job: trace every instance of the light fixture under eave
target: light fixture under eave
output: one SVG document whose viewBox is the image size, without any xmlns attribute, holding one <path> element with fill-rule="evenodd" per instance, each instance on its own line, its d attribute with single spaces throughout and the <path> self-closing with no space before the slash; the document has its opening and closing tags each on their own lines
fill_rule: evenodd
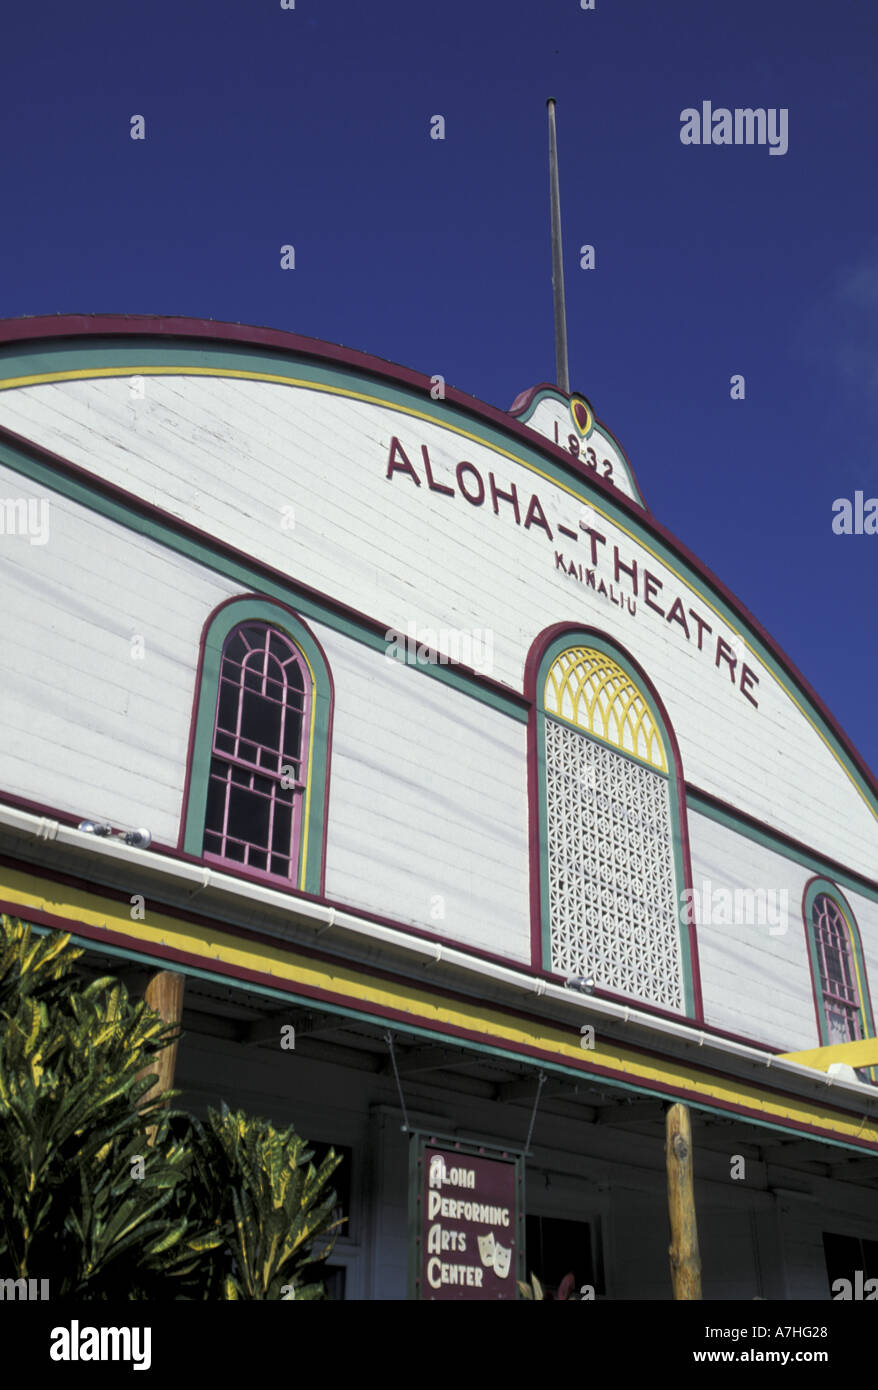
<svg viewBox="0 0 878 1390">
<path fill-rule="evenodd" d="M 112 835 L 112 826 L 106 823 L 95 822 L 88 820 L 83 820 L 78 824 L 77 829 L 82 832 L 89 833 L 102 837 L 106 837 Z"/>
<path fill-rule="evenodd" d="M 148 848 L 151 842 L 151 833 L 147 827 L 141 827 L 125 832 L 120 831 L 115 832 L 111 824 L 86 820 L 79 821 L 77 828 L 80 832 L 92 834 L 102 838 L 109 838 L 117 840 L 131 847 L 143 849 Z"/>
<path fill-rule="evenodd" d="M 565 983 L 567 988 L 574 989 L 587 994 L 593 994 L 595 987 L 595 981 L 593 977 L 572 977 L 567 979 Z"/>
</svg>

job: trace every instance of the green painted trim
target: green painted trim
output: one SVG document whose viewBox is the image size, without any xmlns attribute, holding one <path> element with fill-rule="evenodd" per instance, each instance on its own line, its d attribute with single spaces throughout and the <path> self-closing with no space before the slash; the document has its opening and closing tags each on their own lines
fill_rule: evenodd
<svg viewBox="0 0 878 1390">
<path fill-rule="evenodd" d="M 689 924 L 685 919 L 683 887 L 686 883 L 681 825 L 683 809 L 680 803 L 676 762 L 668 726 L 653 702 L 643 693 L 637 673 L 633 672 L 623 652 L 612 641 L 584 632 L 579 640 L 574 629 L 554 640 L 544 652 L 537 671 L 538 734 L 540 845 L 540 891 L 542 918 L 543 970 L 552 971 L 551 959 L 547 840 L 547 788 L 545 754 L 546 723 L 555 717 L 545 711 L 545 689 L 548 670 L 560 653 L 579 644 L 599 650 L 619 664 L 635 685 L 653 717 L 662 737 L 669 771 L 664 773 L 639 759 L 629 757 L 628 761 L 640 767 L 646 767 L 664 780 L 668 787 L 671 819 L 677 910 L 677 925 L 683 975 L 684 1017 L 694 1018 L 694 986 L 689 937 Z M 619 753 L 614 746 L 562 720 L 556 720 L 585 738 Z"/>
<path fill-rule="evenodd" d="M 538 698 L 536 743 L 537 747 L 538 821 L 539 887 L 541 938 L 541 964 L 544 972 L 553 974 L 549 925 L 551 918 L 551 905 L 548 866 L 548 797 L 546 747 L 546 716 L 542 708 L 542 701 Z M 539 688 L 544 690 L 544 682 Z"/>
<path fill-rule="evenodd" d="M 84 343 L 73 341 L 59 348 L 46 349 L 38 345 L 16 345 L 8 355 L 0 347 L 0 392 L 7 388 L 3 383 L 24 376 L 116 368 L 119 376 L 145 375 L 170 367 L 180 367 L 180 375 L 186 375 L 186 368 L 212 369 L 221 377 L 224 373 L 269 371 L 297 385 L 303 382 L 368 397 L 375 403 L 431 421 L 443 427 L 475 439 L 543 473 L 590 502 L 575 471 L 569 472 L 537 449 L 469 414 L 451 401 L 434 401 L 428 393 L 359 374 L 348 367 L 320 364 L 271 349 L 204 345 L 197 347 L 181 341 L 165 347 L 148 341 L 120 344 L 118 340 L 93 338 Z M 617 449 L 621 447 L 595 422 L 594 430 L 600 430 Z M 635 499 L 645 506 L 638 493 Z M 632 490 L 638 492 L 631 478 Z"/>
<path fill-rule="evenodd" d="M 221 376 L 225 372 L 270 370 L 276 375 L 329 387 L 348 395 L 366 395 L 375 402 L 432 421 L 445 428 L 481 442 L 563 487 L 579 503 L 606 517 L 654 555 L 707 605 L 764 665 L 806 719 L 810 721 L 878 820 L 878 798 L 817 710 L 748 627 L 745 619 L 732 613 L 727 604 L 667 543 L 651 534 L 645 521 L 621 511 L 610 497 L 595 497 L 586 482 L 542 454 L 447 402 L 434 402 L 425 394 L 334 365 L 329 367 L 260 347 L 232 349 L 207 344 L 195 347 L 178 340 L 168 347 L 141 340 L 120 344 L 118 340 L 93 338 L 84 343 L 75 340 L 48 351 L 39 344 L 13 345 L 9 351 L 0 349 L 0 383 L 24 375 L 115 367 L 120 375 L 149 374 L 150 369 L 177 367 L 184 376 L 187 366 L 207 368 Z M 424 673 L 453 685 L 443 668 L 428 666 Z M 523 721 L 527 715 L 518 708 L 502 710 Z M 485 698 L 484 692 L 478 697 L 500 709 L 497 696 Z M 171 544 L 165 537 L 156 536 L 163 544 Z M 457 685 L 474 695 L 468 685 Z M 8 457 L 9 451 L 1 451 L 0 458 Z"/>
<path fill-rule="evenodd" d="M 848 891 L 856 893 L 878 903 L 878 887 L 860 881 L 843 872 L 820 857 L 816 852 L 791 846 L 766 827 L 756 827 L 735 813 L 716 806 L 691 786 L 687 786 L 687 804 L 690 810 L 716 822 L 788 860 L 845 887 Z"/>
<path fill-rule="evenodd" d="M 310 996 L 242 980 L 234 976 L 212 972 L 175 961 L 172 968 L 178 973 L 288 1004 L 295 1003 L 376 1027 L 381 1025 L 375 1014 L 314 999 Z M 731 1113 L 739 1123 L 752 1125 L 862 1154 L 863 1148 L 845 1141 L 803 1132 L 801 1128 L 732 1111 L 703 1102 L 700 1098 L 690 1098 L 687 1102 L 691 1107 L 727 1118 Z M 454 1037 L 454 1045 L 479 1055 L 488 1055 L 523 1066 L 583 1081 L 583 1071 L 568 1065 L 526 1056 L 497 1046 Z M 110 956 L 156 970 L 158 958 L 149 954 L 96 941 L 69 931 L 71 941 L 85 951 Z M 619 1090 L 634 1096 L 651 1098 L 664 1102 L 668 1100 L 668 1093 L 602 1075 L 589 1075 L 586 1080 L 598 1088 Z M 449 1045 L 449 1035 L 431 1029 L 393 1019 L 393 1031 L 409 1034 L 414 1038 Z M 22 918 L 36 935 L 44 935 L 59 929 L 29 922 Z"/>
<path fill-rule="evenodd" d="M 202 857 L 206 807 L 223 645 L 231 631 L 243 622 L 263 622 L 285 633 L 305 657 L 312 673 L 310 751 L 307 766 L 307 791 L 303 811 L 296 887 L 317 896 L 323 889 L 323 844 L 327 797 L 327 775 L 331 710 L 331 679 L 321 651 L 305 626 L 286 610 L 263 600 L 242 598 L 225 605 L 214 618 L 205 634 L 184 836 L 184 851 L 196 857 Z"/>
<path fill-rule="evenodd" d="M 339 615 L 329 605 L 305 595 L 292 579 L 282 583 L 265 577 L 260 570 L 213 550 L 208 543 L 188 538 L 156 518 L 144 516 L 136 509 L 106 497 L 97 489 L 69 477 L 51 466 L 30 458 L 0 441 L 0 464 L 110 520 L 171 550 L 218 574 L 238 582 L 245 591 L 255 591 L 293 607 L 306 618 L 322 624 L 385 656 L 389 644 L 364 623 Z M 477 679 L 445 664 L 419 662 L 409 668 L 438 681 L 520 723 L 527 723 L 527 710 L 515 699 L 505 697 L 500 691 L 482 686 Z"/>
<path fill-rule="evenodd" d="M 635 501 L 646 509 L 646 504 L 629 463 L 620 444 L 609 430 L 598 420 L 590 400 L 579 392 L 573 392 L 571 399 L 579 399 L 586 402 L 592 419 L 592 427 L 585 436 L 580 435 L 573 422 L 571 432 L 580 438 L 588 440 L 597 434 L 617 452 Z M 548 399 L 570 409 L 570 404 L 564 394 L 553 388 L 542 388 L 535 395 L 526 413 L 512 417 L 522 424 L 528 424 L 539 404 Z"/>
<path fill-rule="evenodd" d="M 821 1046 L 830 1045 L 829 1025 L 821 985 L 821 979 L 815 932 L 812 917 L 814 900 L 820 894 L 830 898 L 840 910 L 846 923 L 854 959 L 858 993 L 865 1036 L 875 1037 L 875 1028 L 870 1001 L 868 980 L 859 931 L 854 914 L 841 891 L 831 879 L 819 878 L 808 884 L 804 904 L 804 921 L 815 996 L 818 1002 L 818 1024 Z M 876 1079 L 876 1068 L 863 1068 L 868 1071 L 874 1083 Z"/>
</svg>

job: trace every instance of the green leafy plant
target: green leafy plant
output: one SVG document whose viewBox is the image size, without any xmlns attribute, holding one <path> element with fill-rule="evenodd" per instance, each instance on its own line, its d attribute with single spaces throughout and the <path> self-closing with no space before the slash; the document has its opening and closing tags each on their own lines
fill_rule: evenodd
<svg viewBox="0 0 878 1390">
<path fill-rule="evenodd" d="M 337 1198 L 328 1181 L 342 1160 L 331 1150 L 316 1169 L 306 1142 L 292 1127 L 280 1132 L 266 1121 L 231 1112 L 224 1104 L 219 1112 L 209 1110 L 206 1125 L 193 1120 L 186 1143 L 193 1165 L 185 1195 L 192 1209 L 206 1216 L 212 1229 L 222 1237 L 211 1266 L 209 1296 L 231 1299 L 278 1299 L 291 1296 L 298 1301 L 324 1297 L 323 1284 L 305 1281 L 305 1267 L 318 1264 L 329 1256 L 343 1219 L 333 1219 Z M 324 1248 L 315 1254 L 313 1245 L 323 1237 L 331 1237 Z"/>
<path fill-rule="evenodd" d="M 158 1074 L 149 1070 L 154 1056 L 181 1035 L 110 976 L 84 983 L 74 969 L 83 952 L 65 934 L 38 934 L 18 920 L 0 916 L 0 1276 L 49 1278 L 52 1298 L 221 1299 L 316 1298 L 324 1295 L 323 1285 L 304 1280 L 304 1267 L 327 1257 L 330 1247 L 315 1256 L 313 1243 L 339 1227 L 331 1218 L 336 1197 L 326 1184 L 340 1161 L 331 1151 L 316 1170 L 304 1138 L 241 1113 L 209 1112 L 206 1125 L 166 1108 L 175 1091 L 145 1100 Z"/>
<path fill-rule="evenodd" d="M 130 1297 L 149 1296 L 160 1285 L 193 1272 L 212 1233 L 184 1217 L 166 1219 L 176 1186 L 185 1181 L 187 1161 L 183 1147 L 169 1138 L 169 1116 L 159 1100 L 142 1103 L 157 1074 L 148 1072 L 152 1057 L 180 1033 L 164 1023 L 142 1002 L 131 1002 L 123 984 L 109 977 L 82 984 L 73 969 L 82 952 L 63 934 L 37 935 L 19 920 L 0 918 L 0 1263 L 17 1277 L 49 1277 L 53 1297 L 109 1298 L 124 1288 Z M 147 1126 L 155 1126 L 156 1144 L 148 1144 Z"/>
</svg>

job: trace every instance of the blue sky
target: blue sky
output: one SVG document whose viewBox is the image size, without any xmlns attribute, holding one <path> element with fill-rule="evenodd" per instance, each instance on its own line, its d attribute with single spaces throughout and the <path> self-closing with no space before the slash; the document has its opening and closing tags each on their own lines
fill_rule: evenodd
<svg viewBox="0 0 878 1390">
<path fill-rule="evenodd" d="M 878 195 L 876 191 L 878 8 L 861 0 L 740 0 L 734 7 L 696 0 L 598 0 L 592 12 L 573 0 L 416 3 L 412 0 L 296 0 L 292 11 L 275 0 L 153 0 L 149 6 L 49 1 L 4 15 L 1 317 L 62 312 L 165 313 L 264 324 L 362 349 L 423 371 L 504 409 L 522 388 L 554 377 L 547 194 L 546 96 L 556 96 L 572 381 L 625 446 L 653 512 L 732 588 L 800 667 L 874 769 L 878 767 L 876 615 L 878 536 L 832 534 L 833 499 L 878 494 Z M 714 106 L 788 109 L 789 148 L 681 145 L 679 113 L 708 99 Z M 596 269 L 579 270 L 578 248 L 595 245 Z M 279 247 L 295 245 L 296 270 L 281 271 Z M 129 139 L 131 115 L 146 117 L 146 140 Z M 446 140 L 429 139 L 431 115 L 445 116 Z M 729 378 L 743 373 L 747 398 L 731 401 Z"/>
</svg>

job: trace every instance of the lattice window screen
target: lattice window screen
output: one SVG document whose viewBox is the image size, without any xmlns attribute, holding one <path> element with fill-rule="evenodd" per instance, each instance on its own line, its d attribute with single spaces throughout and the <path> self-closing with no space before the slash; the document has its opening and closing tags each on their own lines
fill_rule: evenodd
<svg viewBox="0 0 878 1390">
<path fill-rule="evenodd" d="M 602 988 L 677 1012 L 685 1010 L 668 778 L 548 716 L 546 720 L 546 758 L 551 969 L 567 976 L 592 976 Z"/>
</svg>

